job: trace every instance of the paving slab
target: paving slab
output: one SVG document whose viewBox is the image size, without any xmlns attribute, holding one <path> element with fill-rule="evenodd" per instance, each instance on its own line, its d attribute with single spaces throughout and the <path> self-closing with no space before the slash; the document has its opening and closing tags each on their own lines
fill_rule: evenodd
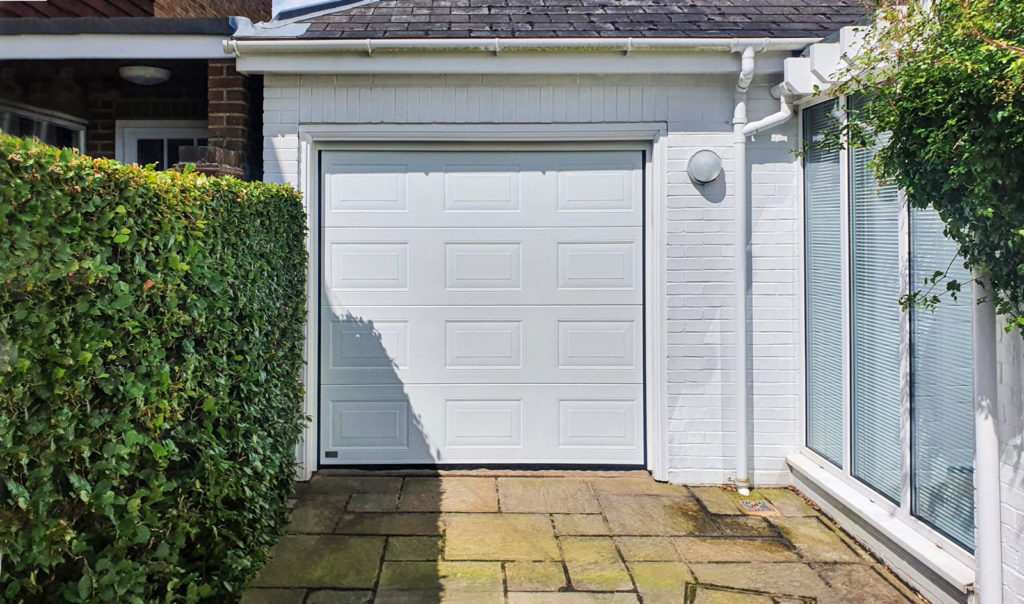
<svg viewBox="0 0 1024 604">
<path fill-rule="evenodd" d="M 516 513 L 554 513 L 591 514 L 600 512 L 600 507 L 587 481 L 579 478 L 498 478 L 498 489 L 502 511 Z"/>
<path fill-rule="evenodd" d="M 430 536 L 392 536 L 388 538 L 384 559 L 390 561 L 433 561 L 440 560 L 442 556 L 443 544 L 442 538 Z"/>
<path fill-rule="evenodd" d="M 820 513 L 808 504 L 799 494 L 787 489 L 759 489 L 758 492 L 764 496 L 783 516 L 814 516 Z"/>
<path fill-rule="evenodd" d="M 743 511 L 738 502 L 742 499 L 755 499 L 755 497 L 741 497 L 736 491 L 723 488 L 710 486 L 712 487 L 691 487 L 690 489 L 695 497 L 705 506 L 710 513 L 718 515 L 742 515 Z"/>
<path fill-rule="evenodd" d="M 634 588 L 627 570 L 619 555 L 614 543 L 610 537 L 560 537 L 559 539 L 570 581 L 574 589 L 581 591 L 629 591 Z"/>
<path fill-rule="evenodd" d="M 382 592 L 387 591 L 403 591 L 430 592 L 436 594 L 456 592 L 461 593 L 501 593 L 503 589 L 503 574 L 500 562 L 457 561 L 411 562 L 384 561 L 382 568 L 378 590 Z"/>
<path fill-rule="evenodd" d="M 508 591 L 533 591 L 554 592 L 564 589 L 566 585 L 566 575 L 562 562 L 506 562 L 505 570 Z"/>
<path fill-rule="evenodd" d="M 257 588 L 246 591 L 238 604 L 303 604 L 306 591 L 302 589 L 258 588 Z"/>
<path fill-rule="evenodd" d="M 776 529 L 763 518 L 751 516 L 720 516 L 715 518 L 715 522 L 722 535 L 738 537 L 771 537 L 778 536 Z"/>
<path fill-rule="evenodd" d="M 343 476 L 325 475 L 318 472 L 311 479 L 308 484 L 308 491 L 312 494 L 329 494 L 338 495 L 358 493 L 384 493 L 397 494 L 401 487 L 402 477 L 364 476 Z"/>
<path fill-rule="evenodd" d="M 592 536 L 609 535 L 609 530 L 602 515 L 598 514 L 553 514 L 552 518 L 554 522 L 556 535 L 573 535 Z"/>
<path fill-rule="evenodd" d="M 531 561 L 560 560 L 560 555 L 549 516 L 540 514 L 448 514 L 445 548 L 445 558 L 449 560 L 508 560 Z"/>
<path fill-rule="evenodd" d="M 398 502 L 398 494 L 390 493 L 354 493 L 350 498 L 346 509 L 350 512 L 392 512 L 396 511 Z"/>
<path fill-rule="evenodd" d="M 791 602 L 772 598 L 761 594 L 746 592 L 706 585 L 690 585 L 689 590 L 692 594 L 692 604 L 797 604 L 801 601 Z"/>
<path fill-rule="evenodd" d="M 498 512 L 497 494 L 494 479 L 482 477 L 414 477 L 406 479 L 402 489 L 399 510 L 417 512 Z"/>
<path fill-rule="evenodd" d="M 255 585 L 261 587 L 301 587 L 372 588 L 377 576 L 378 565 L 384 546 L 384 538 L 377 536 L 293 535 L 286 535 L 274 548 L 271 558 L 256 580 Z"/>
<path fill-rule="evenodd" d="M 371 591 L 352 591 L 330 590 L 311 591 L 304 604 L 368 604 L 374 601 L 374 593 Z"/>
<path fill-rule="evenodd" d="M 682 537 L 673 540 L 677 550 L 684 560 L 688 562 L 781 562 L 798 561 L 798 557 L 794 549 L 787 543 L 779 539 L 749 539 Z"/>
<path fill-rule="evenodd" d="M 508 604 L 640 604 L 636 594 L 630 593 L 596 593 L 574 592 L 550 593 L 522 592 L 508 592 Z"/>
<path fill-rule="evenodd" d="M 673 497 L 641 495 L 599 495 L 599 501 L 613 535 L 659 535 L 663 536 L 686 535 L 709 535 L 718 534 L 718 530 L 714 523 L 692 497 L 686 496 Z"/>
<path fill-rule="evenodd" d="M 640 595 L 644 603 L 684 604 L 687 584 L 693 582 L 693 577 L 686 565 L 678 562 L 630 562 L 629 567 Z"/>
<path fill-rule="evenodd" d="M 838 601 L 850 603 L 861 602 L 871 602 L 875 604 L 904 604 L 910 600 L 898 589 L 885 579 L 872 567 L 858 564 L 816 564 L 812 565 L 837 594 Z"/>
<path fill-rule="evenodd" d="M 849 547 L 845 541 L 829 526 L 816 517 L 782 517 L 770 519 L 772 523 L 778 528 L 783 537 L 791 541 L 804 560 L 817 562 L 868 562 Z"/>
<path fill-rule="evenodd" d="M 442 517 L 436 513 L 345 513 L 340 516 L 334 529 L 336 534 L 370 535 L 440 535 L 443 530 Z"/>
<path fill-rule="evenodd" d="M 289 533 L 309 534 L 326 533 L 331 533 L 336 525 L 340 516 L 342 516 L 349 499 L 349 495 L 339 496 L 310 495 L 297 502 L 290 513 L 290 522 L 286 530 Z"/>
<path fill-rule="evenodd" d="M 505 595 L 501 592 L 465 592 L 447 591 L 439 593 L 408 591 L 379 591 L 376 596 L 373 604 L 505 604 Z"/>
<path fill-rule="evenodd" d="M 591 478 L 589 482 L 591 487 L 595 494 L 622 495 L 656 495 L 692 497 L 687 487 L 654 481 L 647 473 L 631 473 L 623 476 L 607 476 Z"/>
<path fill-rule="evenodd" d="M 615 541 L 622 556 L 627 562 L 636 561 L 680 561 L 680 556 L 671 539 L 664 537 L 616 537 Z"/>
<path fill-rule="evenodd" d="M 726 563 L 690 564 L 689 566 L 699 583 L 703 583 L 749 590 L 754 590 L 778 596 L 799 597 L 813 597 L 821 601 L 833 601 L 835 595 L 813 569 L 809 565 L 801 563 L 762 563 Z"/>
</svg>

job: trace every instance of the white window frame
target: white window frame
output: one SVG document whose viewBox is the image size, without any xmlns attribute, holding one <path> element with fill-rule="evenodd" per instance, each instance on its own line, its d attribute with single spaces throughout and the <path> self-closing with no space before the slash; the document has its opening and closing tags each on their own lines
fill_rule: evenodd
<svg viewBox="0 0 1024 604">
<path fill-rule="evenodd" d="M 852 400 L 851 270 L 850 227 L 850 151 L 845 143 L 839 151 L 840 177 L 842 280 L 843 405 L 843 468 L 838 467 L 806 446 L 807 424 L 806 353 L 806 255 L 803 246 L 803 225 L 801 231 L 800 263 L 801 345 L 800 380 L 802 439 L 800 453 L 829 475 L 839 479 L 876 508 L 871 510 L 853 510 L 866 519 L 880 512 L 908 527 L 964 565 L 974 568 L 975 555 L 913 515 L 911 498 L 910 435 L 910 312 L 903 312 L 901 316 L 900 376 L 901 404 L 901 497 L 898 505 L 852 475 L 852 440 L 851 436 Z M 910 286 L 910 261 L 909 206 L 901 193 L 901 206 L 899 215 L 900 295 L 908 293 Z M 802 109 L 833 99 L 825 96 L 818 96 L 801 104 L 798 138 L 804 140 Z M 799 214 L 802 226 L 805 213 L 803 186 L 800 186 Z M 840 94 L 838 108 L 846 120 L 847 97 Z"/>
<path fill-rule="evenodd" d="M 137 163 L 137 143 L 139 139 L 156 138 L 166 139 L 171 138 L 208 138 L 208 122 L 204 120 L 116 120 L 115 125 L 115 159 L 126 164 Z M 166 142 L 164 152 L 166 157 Z"/>
<path fill-rule="evenodd" d="M 86 121 L 80 119 L 73 116 L 62 113 L 11 102 L 2 102 L 0 106 L 0 110 L 15 114 L 38 121 L 57 125 L 77 132 L 78 143 L 77 148 L 79 152 L 85 153 Z"/>
</svg>

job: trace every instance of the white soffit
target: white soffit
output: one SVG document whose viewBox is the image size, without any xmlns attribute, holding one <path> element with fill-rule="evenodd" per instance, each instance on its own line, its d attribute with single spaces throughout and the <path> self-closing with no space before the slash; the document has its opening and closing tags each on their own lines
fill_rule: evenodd
<svg viewBox="0 0 1024 604">
<path fill-rule="evenodd" d="M 59 59 L 221 59 L 231 55 L 225 53 L 223 46 L 226 36 L 212 35 L 90 34 L 58 35 L 52 34 L 0 35 L 0 56 L 7 60 L 23 59 L 32 60 Z"/>
</svg>

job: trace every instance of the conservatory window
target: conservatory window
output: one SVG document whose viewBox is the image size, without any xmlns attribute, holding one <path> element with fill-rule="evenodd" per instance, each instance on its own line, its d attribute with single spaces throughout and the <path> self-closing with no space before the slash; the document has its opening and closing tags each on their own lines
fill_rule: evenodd
<svg viewBox="0 0 1024 604">
<path fill-rule="evenodd" d="M 932 530 L 969 552 L 974 548 L 973 455 L 974 451 L 971 298 L 968 288 L 954 300 L 945 294 L 935 310 L 915 308 L 905 313 L 898 304 L 901 294 L 930 287 L 924 280 L 949 266 L 949 276 L 965 284 L 971 278 L 957 256 L 957 245 L 944 235 L 942 222 L 933 210 L 909 210 L 896 186 L 876 181 L 871 163 L 878 148 L 836 146 L 828 134 L 837 132 L 846 106 L 856 109 L 861 100 L 834 99 L 803 109 L 805 261 L 806 446 L 837 474 L 898 516 Z M 943 282 L 935 290 L 945 292 Z"/>
</svg>

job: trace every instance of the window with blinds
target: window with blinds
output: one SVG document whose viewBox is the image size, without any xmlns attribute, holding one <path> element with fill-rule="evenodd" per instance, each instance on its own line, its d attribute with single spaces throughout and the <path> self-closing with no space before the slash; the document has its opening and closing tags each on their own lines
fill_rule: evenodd
<svg viewBox="0 0 1024 604">
<path fill-rule="evenodd" d="M 900 502 L 901 484 L 901 421 L 900 352 L 901 336 L 899 226 L 900 202 L 898 189 L 895 185 L 878 183 L 870 165 L 877 149 L 857 147 L 850 150 L 851 280 L 851 338 L 852 342 L 851 391 L 851 456 L 852 474 L 894 502 Z"/>
<path fill-rule="evenodd" d="M 969 553 L 974 547 L 974 448 L 972 295 L 968 287 L 953 301 L 941 281 L 936 287 L 943 297 L 935 310 L 913 308 L 905 315 L 898 301 L 909 281 L 911 292 L 932 287 L 924 281 L 940 271 L 966 285 L 972 277 L 956 257 L 958 246 L 945 236 L 943 222 L 933 210 L 908 210 L 896 185 L 878 182 L 871 163 L 886 140 L 883 136 L 875 148 L 822 146 L 830 130 L 840 126 L 832 116 L 843 109 L 859 110 L 862 98 L 829 100 L 803 109 L 804 172 L 806 449 L 833 464 L 828 469 L 861 492 L 877 492 L 894 505 L 878 501 L 884 510 L 934 540 L 940 534 Z"/>
<path fill-rule="evenodd" d="M 835 131 L 838 125 L 834 117 L 839 102 L 831 100 L 803 111 L 804 155 L 806 359 L 806 439 L 808 447 L 837 466 L 842 468 L 843 450 L 843 427 L 842 258 L 840 172 L 839 148 L 826 144 L 827 133 Z"/>
<path fill-rule="evenodd" d="M 914 309 L 911 316 L 911 485 L 913 514 L 969 551 L 974 548 L 974 496 L 973 473 L 974 443 L 972 328 L 972 297 L 969 285 L 953 300 L 946 294 L 934 310 Z M 964 284 L 970 283 L 970 274 L 957 256 L 957 244 L 944 236 L 944 225 L 935 210 L 914 210 L 910 214 L 911 289 L 927 289 L 931 287 L 924 282 L 937 271 L 947 271 L 948 276 Z M 945 285 L 940 281 L 934 291 L 945 292 Z"/>
</svg>

